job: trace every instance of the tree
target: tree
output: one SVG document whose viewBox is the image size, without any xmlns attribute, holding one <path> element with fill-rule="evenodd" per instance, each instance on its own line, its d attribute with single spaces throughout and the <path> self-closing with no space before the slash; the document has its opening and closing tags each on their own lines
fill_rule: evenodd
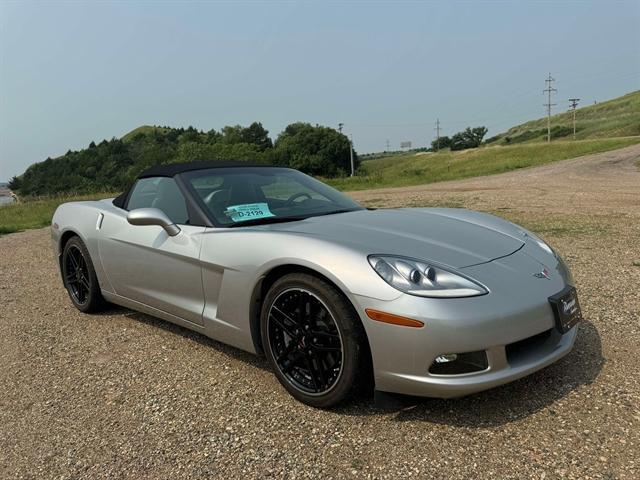
<svg viewBox="0 0 640 480">
<path fill-rule="evenodd" d="M 8 186 L 10 190 L 15 191 L 19 190 L 21 187 L 21 183 L 22 183 L 20 178 L 16 176 L 14 176 L 8 181 Z"/>
<path fill-rule="evenodd" d="M 264 151 L 273 147 L 272 141 L 268 135 L 269 132 L 264 128 L 260 122 L 253 122 L 250 126 L 241 130 L 240 134 L 241 142 L 256 145 L 260 151 Z"/>
<path fill-rule="evenodd" d="M 222 128 L 221 132 L 222 136 L 221 141 L 228 144 L 244 143 L 243 141 L 242 134 L 244 129 L 239 124 L 234 126 L 226 126 Z"/>
<path fill-rule="evenodd" d="M 442 136 L 437 140 L 432 141 L 431 146 L 431 150 L 433 151 L 437 151 L 443 149 L 452 147 L 451 146 L 451 141 L 450 137 L 446 136 Z"/>
<path fill-rule="evenodd" d="M 320 126 L 313 126 L 308 123 L 298 122 L 287 126 L 283 132 L 279 135 L 274 145 L 274 151 L 272 155 L 274 163 L 278 163 L 298 168 L 308 174 L 327 176 L 337 176 L 350 171 L 350 141 L 345 135 L 332 128 Z M 358 155 L 354 151 L 354 168 L 358 168 L 359 162 Z"/>
<path fill-rule="evenodd" d="M 484 137 L 488 131 L 486 127 L 482 126 L 480 127 L 471 128 L 467 127 L 463 132 L 459 132 L 452 136 L 450 150 L 460 150 L 472 148 L 476 148 L 480 146 Z"/>
<path fill-rule="evenodd" d="M 237 125 L 224 127 L 221 131 L 211 130 L 205 133 L 193 127 L 183 128 L 155 127 L 144 129 L 123 139 L 114 138 L 91 143 L 88 148 L 76 151 L 69 151 L 64 155 L 33 164 L 21 175 L 11 179 L 10 188 L 22 196 L 39 195 L 53 195 L 63 193 L 89 193 L 99 191 L 117 192 L 130 185 L 140 172 L 154 165 L 197 160 L 239 160 L 258 163 L 265 162 L 292 166 L 308 173 L 325 176 L 343 175 L 350 171 L 350 144 L 348 138 L 334 129 L 302 123 L 291 124 L 279 136 L 275 147 L 268 135 L 268 131 L 257 121 L 246 127 Z M 356 168 L 359 162 L 356 153 L 354 159 Z"/>
</svg>

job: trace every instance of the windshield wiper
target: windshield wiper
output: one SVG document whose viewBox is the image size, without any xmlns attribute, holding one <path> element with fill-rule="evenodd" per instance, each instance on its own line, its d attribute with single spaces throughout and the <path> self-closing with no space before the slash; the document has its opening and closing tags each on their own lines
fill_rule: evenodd
<svg viewBox="0 0 640 480">
<path fill-rule="evenodd" d="M 313 217 L 330 215 L 335 214 L 346 213 L 359 210 L 357 209 L 341 209 L 343 210 L 338 210 L 313 214 L 296 216 L 280 217 L 272 217 L 258 218 L 228 225 L 227 228 L 234 228 L 246 226 L 250 226 L 280 223 L 304 220 Z"/>
<path fill-rule="evenodd" d="M 288 217 L 272 217 L 258 218 L 244 221 L 228 225 L 227 228 L 233 228 L 247 226 L 251 226 L 267 224 L 280 223 L 295 221 L 303 220 L 309 217 L 307 216 L 290 216 Z"/>
</svg>

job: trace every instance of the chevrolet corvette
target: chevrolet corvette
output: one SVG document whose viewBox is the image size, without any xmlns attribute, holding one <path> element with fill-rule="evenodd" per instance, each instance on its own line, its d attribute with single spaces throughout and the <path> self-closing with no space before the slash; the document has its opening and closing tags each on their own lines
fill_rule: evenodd
<svg viewBox="0 0 640 480">
<path fill-rule="evenodd" d="M 63 282 L 73 305 L 86 314 L 112 303 L 164 319 L 243 350 L 265 355 L 281 385 L 295 398 L 311 406 L 327 408 L 367 391 L 447 398 L 467 395 L 516 380 L 557 361 L 572 349 L 581 315 L 573 277 L 559 254 L 533 233 L 498 217 L 465 209 L 433 208 L 367 209 L 323 183 L 294 169 L 242 162 L 196 162 L 154 166 L 140 174 L 128 190 L 112 200 L 69 202 L 58 207 L 52 219 L 52 240 Z"/>
</svg>

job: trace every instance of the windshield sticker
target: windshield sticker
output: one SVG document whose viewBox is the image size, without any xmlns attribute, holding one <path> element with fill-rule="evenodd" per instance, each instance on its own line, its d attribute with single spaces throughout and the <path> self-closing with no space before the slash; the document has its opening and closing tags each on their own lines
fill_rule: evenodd
<svg viewBox="0 0 640 480">
<path fill-rule="evenodd" d="M 253 203 L 251 204 L 244 204 L 229 206 L 224 213 L 234 222 L 239 222 L 256 219 L 271 217 L 276 216 L 270 211 L 267 203 Z"/>
</svg>

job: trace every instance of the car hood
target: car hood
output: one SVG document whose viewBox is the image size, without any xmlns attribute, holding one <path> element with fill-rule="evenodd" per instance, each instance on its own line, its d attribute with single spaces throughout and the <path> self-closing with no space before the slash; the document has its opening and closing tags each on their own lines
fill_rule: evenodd
<svg viewBox="0 0 640 480">
<path fill-rule="evenodd" d="M 347 213 L 314 217 L 300 221 L 261 226 L 271 231 L 298 233 L 327 239 L 335 243 L 355 248 L 366 254 L 391 254 L 427 260 L 457 268 L 480 264 L 512 254 L 524 245 L 524 238 L 521 231 L 513 224 L 494 216 L 462 209 L 426 208 L 362 210 Z"/>
</svg>

